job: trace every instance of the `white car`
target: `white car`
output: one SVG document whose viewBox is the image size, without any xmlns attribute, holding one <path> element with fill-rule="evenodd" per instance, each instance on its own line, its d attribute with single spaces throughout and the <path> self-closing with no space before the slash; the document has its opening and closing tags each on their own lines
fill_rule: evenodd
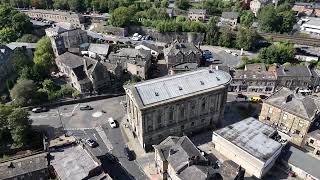
<svg viewBox="0 0 320 180">
<path fill-rule="evenodd" d="M 238 56 L 238 54 L 236 53 L 232 53 L 233 56 Z"/>
<path fill-rule="evenodd" d="M 108 121 L 110 125 L 112 128 L 116 128 L 117 126 L 117 125 L 113 118 L 111 117 L 107 119 L 109 120 Z"/>
<path fill-rule="evenodd" d="M 224 51 L 230 54 L 232 53 L 230 50 L 226 50 Z"/>
<path fill-rule="evenodd" d="M 140 35 L 138 33 L 134 33 L 133 36 L 134 37 L 138 37 Z"/>
</svg>

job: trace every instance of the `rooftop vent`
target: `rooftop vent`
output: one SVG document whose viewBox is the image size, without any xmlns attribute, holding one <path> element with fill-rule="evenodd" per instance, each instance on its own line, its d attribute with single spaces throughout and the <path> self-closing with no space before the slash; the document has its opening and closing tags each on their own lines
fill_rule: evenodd
<svg viewBox="0 0 320 180">
<path fill-rule="evenodd" d="M 220 78 L 218 77 L 216 77 L 217 81 L 220 81 Z"/>
<path fill-rule="evenodd" d="M 285 102 L 287 103 L 291 101 L 292 101 L 293 95 L 294 94 L 291 94 L 287 96 Z"/>
<path fill-rule="evenodd" d="M 213 73 L 213 72 L 210 68 L 209 73 Z"/>
<path fill-rule="evenodd" d="M 157 92 L 155 92 L 155 96 L 159 96 L 159 93 Z"/>
<path fill-rule="evenodd" d="M 180 86 L 179 85 L 179 90 L 183 90 L 184 89 Z"/>
<path fill-rule="evenodd" d="M 204 85 L 204 82 L 202 81 L 200 81 L 201 85 Z"/>
</svg>

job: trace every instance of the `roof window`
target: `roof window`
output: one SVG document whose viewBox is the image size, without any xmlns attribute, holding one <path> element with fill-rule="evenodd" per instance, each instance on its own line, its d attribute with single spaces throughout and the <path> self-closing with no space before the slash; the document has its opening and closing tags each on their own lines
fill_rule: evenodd
<svg viewBox="0 0 320 180">
<path fill-rule="evenodd" d="M 159 93 L 157 92 L 155 92 L 155 96 L 159 96 Z"/>
<path fill-rule="evenodd" d="M 202 81 L 200 81 L 201 85 L 204 85 L 204 82 Z"/>
</svg>

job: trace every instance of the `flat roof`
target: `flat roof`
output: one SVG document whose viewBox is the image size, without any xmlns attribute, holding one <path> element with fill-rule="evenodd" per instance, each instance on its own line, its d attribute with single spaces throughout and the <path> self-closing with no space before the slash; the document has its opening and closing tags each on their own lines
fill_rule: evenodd
<svg viewBox="0 0 320 180">
<path fill-rule="evenodd" d="M 61 180 L 73 179 L 74 180 L 79 180 L 83 179 L 88 176 L 89 172 L 90 171 L 95 168 L 99 166 L 81 146 L 71 146 L 66 148 L 61 148 L 61 151 L 53 152 L 51 152 L 51 155 L 55 157 L 54 158 L 51 162 L 51 164 L 54 168 Z"/>
<path fill-rule="evenodd" d="M 227 73 L 223 71 L 210 69 L 203 69 L 180 74 L 171 76 L 167 76 L 163 78 L 154 79 L 149 81 L 147 81 L 134 85 L 134 89 L 138 92 L 139 98 L 145 106 L 160 102 L 180 97 L 209 89 L 223 86 L 227 84 L 231 81 L 231 76 Z"/>
<path fill-rule="evenodd" d="M 277 142 L 269 137 L 277 131 L 268 125 L 261 122 L 254 118 L 250 117 L 239 122 L 218 130 L 215 133 L 247 152 L 261 161 L 266 162 L 270 158 L 282 147 L 281 143 Z"/>
</svg>

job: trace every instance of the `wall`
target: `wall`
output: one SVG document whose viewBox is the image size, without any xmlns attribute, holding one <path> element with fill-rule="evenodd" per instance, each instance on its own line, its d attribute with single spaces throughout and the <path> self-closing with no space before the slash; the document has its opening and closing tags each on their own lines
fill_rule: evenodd
<svg viewBox="0 0 320 180">
<path fill-rule="evenodd" d="M 110 34 L 118 36 L 128 36 L 128 32 L 127 28 L 123 28 L 110 26 L 105 26 L 104 28 L 104 32 Z"/>
</svg>

